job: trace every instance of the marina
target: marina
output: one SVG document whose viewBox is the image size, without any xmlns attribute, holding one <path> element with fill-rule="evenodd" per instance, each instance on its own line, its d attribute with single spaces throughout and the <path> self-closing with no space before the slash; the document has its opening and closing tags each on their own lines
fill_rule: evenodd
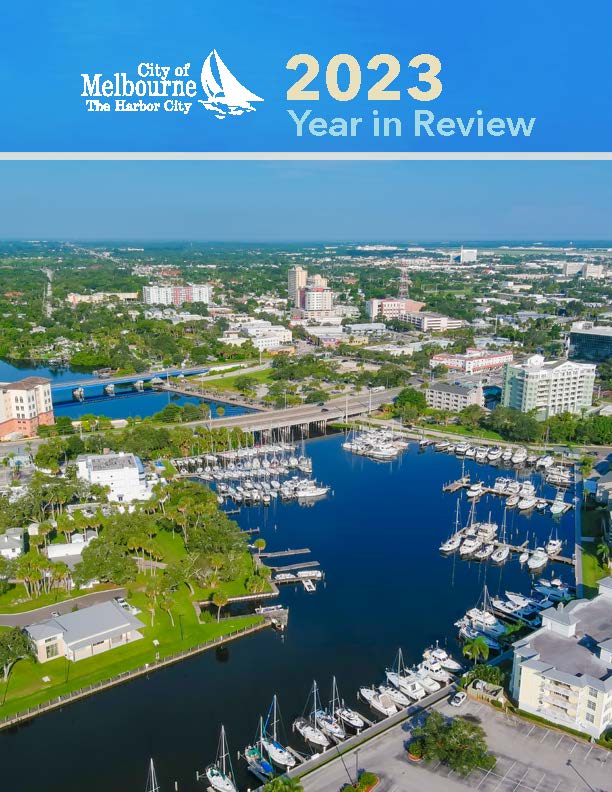
<svg viewBox="0 0 612 792">
<path fill-rule="evenodd" d="M 320 681 L 324 707 L 335 674 L 345 708 L 362 720 L 363 728 L 377 729 L 378 713 L 356 695 L 363 688 L 389 695 L 385 669 L 392 667 L 400 645 L 405 665 L 421 687 L 428 668 L 420 668 L 427 647 L 447 652 L 455 661 L 464 662 L 455 623 L 480 602 L 485 582 L 491 598 L 508 603 L 510 594 L 532 598 L 543 596 L 535 587 L 557 589 L 552 580 L 573 583 L 570 567 L 551 559 L 545 570 L 531 577 L 514 552 L 503 565 L 440 554 L 439 546 L 454 529 L 458 500 L 462 528 L 471 507 L 464 488 L 451 497 L 441 497 L 441 484 L 461 478 L 462 459 L 413 443 L 398 457 L 385 464 L 343 450 L 344 435 L 308 440 L 304 447 L 318 478 L 331 484 L 335 495 L 316 501 L 311 509 L 302 509 L 296 501 L 274 500 L 270 506 L 243 507 L 235 517 L 243 531 L 264 538 L 271 561 L 281 567 L 304 561 L 288 573 L 292 585 L 282 585 L 278 600 L 237 603 L 236 609 L 274 608 L 278 605 L 291 616 L 284 630 L 263 629 L 238 642 L 188 660 L 43 717 L 2 735 L 7 747 L 2 756 L 8 785 L 23 789 L 21 769 L 35 739 L 44 758 L 58 747 L 57 734 L 62 734 L 62 742 L 76 740 L 85 716 L 91 738 L 105 753 L 92 775 L 85 755 L 72 756 L 73 771 L 65 780 L 65 792 L 79 792 L 78 778 L 87 776 L 89 792 L 104 792 L 120 771 L 125 787 L 142 788 L 142 757 L 155 756 L 160 785 L 170 789 L 176 780 L 181 791 L 206 788 L 194 776 L 215 760 L 221 725 L 225 727 L 237 790 L 253 789 L 261 784 L 244 758 L 245 748 L 257 745 L 260 716 L 265 722 L 274 692 L 279 696 L 277 739 L 297 766 L 313 752 L 290 727 L 302 711 L 314 678 Z M 529 534 L 529 547 L 545 546 L 555 528 L 565 548 L 574 540 L 574 514 L 523 513 L 507 509 L 506 541 L 518 547 Z M 485 492 L 477 504 L 477 519 L 502 525 L 504 499 Z M 466 459 L 465 474 L 493 482 L 500 470 Z M 296 572 L 323 572 L 325 583 L 308 594 Z M 384 601 L 368 586 L 355 586 L 355 580 L 372 580 L 384 570 Z M 555 491 L 534 469 L 529 474 L 545 498 L 554 499 Z M 160 741 L 157 719 L 151 717 L 153 701 L 155 712 L 173 726 Z M 34 768 L 27 790 L 44 786 L 44 776 Z M 126 739 L 114 739 L 118 718 Z M 377 630 L 377 641 L 367 642 L 368 630 Z M 441 693 L 426 693 L 423 703 Z M 275 619 L 272 609 L 262 616 Z M 404 716 L 398 711 L 388 722 Z"/>
</svg>

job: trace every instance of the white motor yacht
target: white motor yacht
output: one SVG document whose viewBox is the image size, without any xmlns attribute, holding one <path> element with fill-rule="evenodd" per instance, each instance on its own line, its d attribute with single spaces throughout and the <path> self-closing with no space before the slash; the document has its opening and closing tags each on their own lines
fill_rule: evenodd
<svg viewBox="0 0 612 792">
<path fill-rule="evenodd" d="M 551 536 L 545 547 L 546 552 L 549 557 L 553 557 L 559 555 L 562 549 L 563 543 L 557 537 L 553 538 Z"/>
<path fill-rule="evenodd" d="M 440 682 L 431 677 L 427 669 L 423 667 L 423 664 L 419 664 L 415 672 L 415 676 L 428 694 L 437 692 L 441 686 Z"/>
<path fill-rule="evenodd" d="M 399 711 L 396 705 L 388 695 L 379 693 L 373 688 L 361 687 L 359 690 L 359 696 L 365 701 L 377 712 L 385 717 L 389 717 Z"/>
<path fill-rule="evenodd" d="M 482 545 L 482 541 L 478 537 L 474 536 L 467 536 L 462 543 L 459 550 L 461 557 L 467 557 L 473 555 Z"/>
<path fill-rule="evenodd" d="M 527 563 L 529 570 L 534 571 L 543 568 L 547 563 L 549 559 L 545 549 L 542 547 L 537 547 L 528 560 Z"/>
<path fill-rule="evenodd" d="M 552 515 L 558 515 L 563 513 L 566 508 L 566 504 L 562 493 L 558 492 L 553 502 L 550 507 L 550 511 Z"/>
<path fill-rule="evenodd" d="M 454 552 L 459 549 L 463 540 L 461 535 L 455 532 L 450 538 L 440 545 L 439 550 L 443 553 L 450 553 Z"/>
<path fill-rule="evenodd" d="M 506 501 L 506 507 L 508 508 L 512 508 L 516 507 L 519 503 L 520 498 L 519 498 L 518 494 L 514 494 L 509 497 Z"/>
<path fill-rule="evenodd" d="M 489 450 L 487 455 L 489 461 L 493 462 L 497 461 L 501 458 L 502 454 L 502 449 L 498 447 L 494 447 Z"/>
<path fill-rule="evenodd" d="M 443 649 L 437 645 L 425 650 L 423 654 L 424 659 L 429 659 L 431 658 L 435 660 L 444 668 L 452 672 L 456 673 L 462 670 L 461 664 L 455 660 Z"/>
<path fill-rule="evenodd" d="M 501 564 L 505 563 L 508 558 L 510 554 L 510 547 L 506 544 L 500 544 L 494 551 L 491 556 L 491 561 L 497 564 Z"/>
<path fill-rule="evenodd" d="M 397 688 L 390 685 L 379 685 L 378 688 L 379 693 L 386 695 L 394 702 L 397 707 L 402 708 L 410 706 L 411 702 L 409 698 Z"/>
<path fill-rule="evenodd" d="M 528 495 L 528 496 L 521 498 L 518 503 L 518 509 L 521 511 L 527 511 L 532 509 L 536 506 L 537 498 L 532 495 Z"/>
<path fill-rule="evenodd" d="M 476 482 L 470 486 L 467 492 L 467 497 L 471 499 L 480 497 L 484 492 L 484 488 L 481 482 Z"/>
</svg>

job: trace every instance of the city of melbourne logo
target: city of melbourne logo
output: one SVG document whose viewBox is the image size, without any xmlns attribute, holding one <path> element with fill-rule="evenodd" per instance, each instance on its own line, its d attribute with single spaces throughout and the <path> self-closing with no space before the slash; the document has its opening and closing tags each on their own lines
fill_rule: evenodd
<svg viewBox="0 0 612 792">
<path fill-rule="evenodd" d="M 106 76 L 102 73 L 82 73 L 83 86 L 81 95 L 85 100 L 85 109 L 90 112 L 104 112 L 153 113 L 166 112 L 177 113 L 187 116 L 195 105 L 199 104 L 216 118 L 222 120 L 229 116 L 239 116 L 256 110 L 255 103 L 265 101 L 242 84 L 222 60 L 217 50 L 213 49 L 203 61 L 199 82 L 191 75 L 191 63 L 169 66 L 151 62 L 140 62 L 133 75 L 126 72 L 115 72 Z"/>
</svg>

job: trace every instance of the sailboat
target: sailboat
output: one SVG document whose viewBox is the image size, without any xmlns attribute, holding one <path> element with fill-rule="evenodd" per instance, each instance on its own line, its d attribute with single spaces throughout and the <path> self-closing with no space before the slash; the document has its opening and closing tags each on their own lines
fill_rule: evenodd
<svg viewBox="0 0 612 792">
<path fill-rule="evenodd" d="M 386 669 L 386 677 L 389 682 L 412 700 L 417 701 L 425 696 L 425 690 L 414 674 L 407 673 L 405 667 L 401 647 L 398 651 L 396 665 L 391 669 Z"/>
<path fill-rule="evenodd" d="M 496 548 L 491 557 L 491 562 L 498 564 L 504 564 L 510 555 L 510 548 L 506 542 L 506 517 L 507 511 L 505 508 L 504 510 L 501 535 L 501 544 Z"/>
<path fill-rule="evenodd" d="M 450 538 L 440 545 L 439 550 L 443 553 L 451 553 L 456 551 L 460 546 L 462 542 L 462 537 L 459 531 L 459 499 L 457 499 L 456 510 L 455 529 Z"/>
<path fill-rule="evenodd" d="M 267 716 L 261 740 L 261 745 L 267 754 L 272 763 L 284 770 L 290 769 L 296 765 L 296 759 L 293 754 L 280 744 L 277 737 L 278 709 L 277 696 L 274 695 L 270 709 Z"/>
<path fill-rule="evenodd" d="M 341 721 L 336 715 L 336 711 L 339 704 L 337 693 L 336 681 L 334 676 L 332 684 L 332 697 L 328 709 L 318 709 L 314 714 L 316 724 L 321 730 L 325 734 L 335 740 L 344 740 L 347 736 Z"/>
<path fill-rule="evenodd" d="M 255 743 L 246 747 L 244 752 L 244 756 L 251 771 L 261 780 L 262 775 L 267 779 L 272 778 L 274 774 L 274 770 L 271 764 L 263 757 L 263 720 L 260 716 L 258 735 Z"/>
<path fill-rule="evenodd" d="M 222 724 L 216 759 L 214 763 L 208 766 L 205 771 L 206 777 L 212 788 L 218 792 L 237 792 L 230 761 L 224 726 Z"/>
<path fill-rule="evenodd" d="M 333 677 L 332 684 L 332 702 L 335 701 L 337 705 L 333 711 L 336 717 L 341 720 L 343 724 L 358 732 L 365 727 L 365 720 L 354 710 L 345 706 L 344 701 L 340 699 L 335 676 Z"/>
<path fill-rule="evenodd" d="M 555 527 L 555 534 L 554 539 L 552 531 L 551 532 L 549 539 L 545 547 L 546 552 L 550 558 L 551 557 L 558 556 L 562 549 L 563 543 L 558 537 L 558 532 Z"/>
<path fill-rule="evenodd" d="M 145 792 L 159 792 L 160 788 L 157 779 L 153 760 L 151 757 L 150 761 L 147 779 L 146 785 Z"/>
<path fill-rule="evenodd" d="M 316 713 L 320 710 L 320 706 L 317 683 L 314 681 L 310 696 L 312 696 L 313 704 L 313 708 L 309 717 L 299 717 L 294 721 L 293 728 L 299 732 L 306 741 L 318 747 L 325 748 L 329 745 L 329 739 L 326 735 L 317 725 Z"/>
<path fill-rule="evenodd" d="M 206 100 L 198 100 L 206 109 L 214 113 L 217 118 L 222 119 L 227 115 L 241 115 L 246 112 L 250 112 L 255 110 L 251 103 L 264 101 L 261 97 L 257 96 L 241 84 L 226 66 L 214 48 L 204 61 L 201 74 L 201 83 L 207 98 Z M 218 72 L 216 77 L 213 68 Z"/>
</svg>

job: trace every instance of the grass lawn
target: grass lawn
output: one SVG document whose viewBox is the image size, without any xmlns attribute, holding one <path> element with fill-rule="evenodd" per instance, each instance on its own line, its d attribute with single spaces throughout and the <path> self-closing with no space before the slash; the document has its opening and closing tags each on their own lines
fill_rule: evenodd
<svg viewBox="0 0 612 792">
<path fill-rule="evenodd" d="M 454 425 L 450 426 L 434 425 L 424 424 L 423 427 L 425 431 L 429 430 L 443 432 L 462 436 L 500 441 L 503 439 L 498 433 L 491 430 L 487 430 L 482 428 L 471 429 L 461 426 Z"/>
<path fill-rule="evenodd" d="M 268 368 L 263 370 L 257 371 L 250 373 L 238 373 L 234 376 L 222 378 L 218 377 L 204 377 L 201 381 L 206 387 L 212 390 L 232 390 L 238 392 L 235 384 L 238 377 L 248 376 L 254 380 L 259 384 L 269 383 L 271 378 L 272 369 Z"/>
<path fill-rule="evenodd" d="M 143 611 L 137 616 L 145 625 L 142 639 L 90 658 L 73 663 L 62 657 L 40 665 L 30 660 L 22 660 L 15 665 L 7 686 L 0 683 L 0 719 L 57 697 L 155 661 L 157 655 L 161 659 L 244 627 L 253 625 L 261 621 L 261 616 L 245 616 L 202 624 L 198 622 L 187 588 L 183 588 L 175 593 L 172 611 L 175 623 L 173 627 L 167 612 L 156 610 L 153 626 L 148 601 L 143 593 L 135 592 L 129 600 Z M 41 680 L 47 675 L 51 681 L 46 683 Z M 156 647 L 152 640 L 157 640 L 160 644 Z"/>
<path fill-rule="evenodd" d="M 71 599 L 75 597 L 115 588 L 113 584 L 101 584 L 90 589 L 83 590 L 75 589 L 69 592 L 62 588 L 55 589 L 50 593 L 34 599 L 27 599 L 25 589 L 22 584 L 17 584 L 0 596 L 0 614 L 20 613 L 55 604 Z"/>
<path fill-rule="evenodd" d="M 603 538 L 603 522 L 606 512 L 605 508 L 595 508 L 593 509 L 582 509 L 581 515 L 583 536 L 591 541 L 582 542 L 582 558 L 583 588 L 585 597 L 593 597 L 598 593 L 597 581 L 610 574 L 607 566 L 601 563 L 596 553 L 598 545 Z"/>
</svg>

